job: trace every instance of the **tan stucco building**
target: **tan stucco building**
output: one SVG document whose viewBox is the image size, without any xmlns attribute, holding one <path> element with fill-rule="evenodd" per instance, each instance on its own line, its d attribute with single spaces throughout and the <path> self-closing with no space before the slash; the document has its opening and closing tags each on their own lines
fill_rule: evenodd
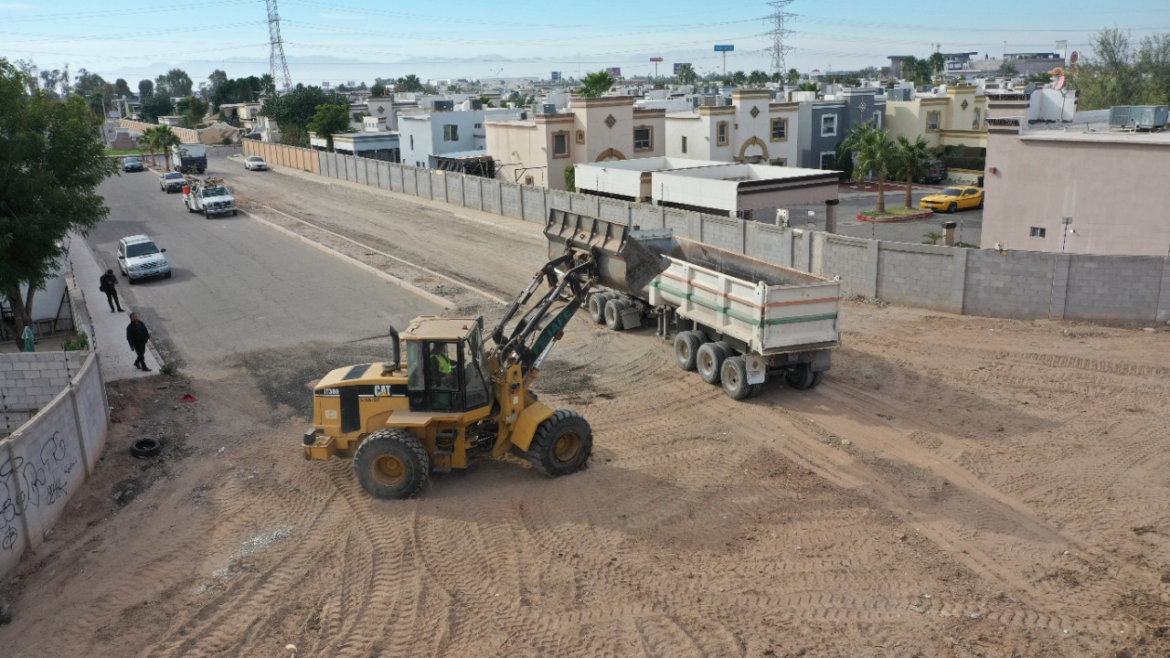
<svg viewBox="0 0 1170 658">
<path fill-rule="evenodd" d="M 518 120 L 486 122 L 486 151 L 499 165 L 497 176 L 505 181 L 556 189 L 565 189 L 564 174 L 566 168 L 573 164 L 663 156 L 665 139 L 665 110 L 646 110 L 634 108 L 634 97 L 573 98 L 570 111 L 553 114 L 539 114 Z"/>
<path fill-rule="evenodd" d="M 1028 123 L 1027 118 L 994 120 L 990 130 L 985 183 L 986 201 L 980 246 L 988 248 L 998 244 L 1004 249 L 1080 254 L 1167 256 L 1170 252 L 1170 186 L 1159 183 L 1170 160 L 1170 132 L 1111 132 L 1106 115 L 1095 122 L 1084 122 L 1079 115 L 1074 123 Z"/>
<path fill-rule="evenodd" d="M 959 145 L 971 148 L 985 148 L 987 144 L 987 99 L 974 85 L 948 86 L 944 94 L 919 96 L 905 101 L 889 100 L 886 105 L 886 125 L 892 137 L 904 136 L 912 141 L 922 135 L 932 148 L 950 145 Z"/>
<path fill-rule="evenodd" d="M 799 144 L 797 129 L 799 103 L 772 102 L 769 90 L 737 90 L 732 92 L 732 105 L 700 106 L 691 111 L 666 114 L 666 153 L 667 157 L 723 162 L 741 162 L 767 164 L 779 166 L 796 166 L 799 158 Z"/>
</svg>

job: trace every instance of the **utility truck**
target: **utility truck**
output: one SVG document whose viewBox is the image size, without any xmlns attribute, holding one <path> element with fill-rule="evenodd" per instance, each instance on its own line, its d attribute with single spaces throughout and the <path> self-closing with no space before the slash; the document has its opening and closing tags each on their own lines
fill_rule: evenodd
<svg viewBox="0 0 1170 658">
<path fill-rule="evenodd" d="M 234 197 L 229 192 L 222 179 L 214 178 L 208 178 L 203 181 L 192 180 L 185 186 L 184 203 L 188 211 L 194 213 L 201 213 L 208 219 L 215 215 L 230 214 L 234 215 L 238 214 Z"/>
<path fill-rule="evenodd" d="M 603 271 L 587 302 L 590 318 L 616 331 L 634 329 L 649 321 L 656 322 L 659 336 L 668 341 L 672 334 L 676 365 L 685 370 L 697 370 L 703 381 L 722 386 L 727 395 L 739 401 L 760 393 L 768 379 L 781 376 L 793 389 L 808 389 L 819 385 L 831 362 L 831 350 L 840 345 L 839 318 L 840 282 L 773 264 L 699 242 L 674 237 L 669 231 L 637 231 L 639 246 L 667 259 L 669 264 L 643 287 L 622 284 L 644 278 L 627 276 L 631 264 L 617 254 L 632 233 L 625 224 L 554 209 L 550 213 L 545 230 L 551 256 L 593 253 Z"/>
</svg>

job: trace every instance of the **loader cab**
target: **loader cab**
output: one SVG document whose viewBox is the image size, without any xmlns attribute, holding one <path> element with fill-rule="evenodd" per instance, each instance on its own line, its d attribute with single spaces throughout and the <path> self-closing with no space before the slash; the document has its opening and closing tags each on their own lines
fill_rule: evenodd
<svg viewBox="0 0 1170 658">
<path fill-rule="evenodd" d="M 487 406 L 491 403 L 491 381 L 482 339 L 482 319 L 454 319 L 425 316 L 414 320 L 402 337 L 406 348 L 407 388 L 411 412 L 463 413 Z"/>
</svg>

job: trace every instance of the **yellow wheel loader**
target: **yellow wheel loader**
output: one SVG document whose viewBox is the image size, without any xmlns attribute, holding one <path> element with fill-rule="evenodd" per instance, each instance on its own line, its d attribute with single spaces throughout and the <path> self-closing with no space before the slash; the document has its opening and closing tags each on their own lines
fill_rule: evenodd
<svg viewBox="0 0 1170 658">
<path fill-rule="evenodd" d="M 325 461 L 335 456 L 352 456 L 355 473 L 362 487 L 374 497 L 389 499 L 409 498 L 423 487 L 431 473 L 466 468 L 475 458 L 518 453 L 550 477 L 569 474 L 584 468 L 591 454 L 593 437 L 589 423 L 576 412 L 549 408 L 530 390 L 543 362 L 599 277 L 614 286 L 613 272 L 636 271 L 638 289 L 665 268 L 667 262 L 639 247 L 623 228 L 621 235 L 583 235 L 580 243 L 546 264 L 507 310 L 499 325 L 485 337 L 482 317 L 457 319 L 425 316 L 414 319 L 401 335 L 391 326 L 392 356 L 389 362 L 360 364 L 331 371 L 314 386 L 313 426 L 302 438 L 305 459 Z M 628 267 L 624 259 L 633 259 L 640 267 Z M 401 360 L 400 345 L 405 345 L 405 364 Z"/>
</svg>

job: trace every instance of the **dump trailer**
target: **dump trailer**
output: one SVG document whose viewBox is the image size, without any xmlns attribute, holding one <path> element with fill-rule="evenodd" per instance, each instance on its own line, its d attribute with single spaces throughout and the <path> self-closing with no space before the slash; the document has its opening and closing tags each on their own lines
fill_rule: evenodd
<svg viewBox="0 0 1170 658">
<path fill-rule="evenodd" d="M 173 146 L 171 154 L 172 166 L 175 170 L 185 174 L 190 173 L 203 174 L 207 168 L 207 148 L 204 144 L 197 142 L 193 143 L 183 143 Z"/>
<path fill-rule="evenodd" d="M 740 401 L 759 393 L 768 380 L 781 377 L 791 386 L 802 390 L 818 386 L 831 363 L 830 351 L 840 345 L 839 318 L 840 282 L 766 262 L 695 241 L 674 237 L 670 231 L 632 231 L 624 224 L 555 209 L 551 211 L 545 228 L 550 257 L 567 253 L 590 253 L 597 265 L 597 284 L 586 301 L 591 319 L 619 332 L 654 322 L 662 339 L 672 340 L 676 362 L 683 370 L 696 370 L 708 384 L 720 384 L 729 396 Z M 635 261 L 627 257 L 633 248 L 670 262 L 644 286 L 632 287 L 629 282 L 649 279 L 627 270 L 629 261 L 643 264 L 653 261 L 643 256 Z"/>
</svg>

